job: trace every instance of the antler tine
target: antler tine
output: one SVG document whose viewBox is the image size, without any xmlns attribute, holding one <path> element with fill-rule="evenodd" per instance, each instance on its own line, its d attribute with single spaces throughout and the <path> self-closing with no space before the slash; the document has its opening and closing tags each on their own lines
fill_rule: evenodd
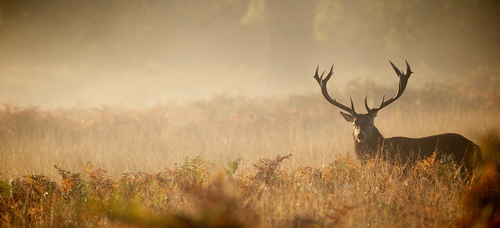
<svg viewBox="0 0 500 228">
<path fill-rule="evenodd" d="M 415 73 L 411 71 L 410 66 L 407 60 L 405 58 L 405 62 L 407 67 L 407 74 L 408 74 Z"/>
<path fill-rule="evenodd" d="M 391 65 L 395 71 L 398 76 L 401 74 L 403 74 L 403 71 L 399 70 L 392 62 L 393 61 L 389 61 Z"/>
<path fill-rule="evenodd" d="M 334 64 L 333 62 L 330 70 L 328 74 L 325 79 L 325 85 L 326 83 L 330 78 L 333 74 L 333 70 Z"/>
<path fill-rule="evenodd" d="M 352 110 L 351 114 L 355 114 L 356 113 L 355 110 L 353 102 L 352 97 L 350 97 L 351 109 Z"/>
<path fill-rule="evenodd" d="M 367 94 L 365 97 L 365 107 L 368 112 L 370 112 L 371 109 L 368 107 L 367 100 Z"/>
<path fill-rule="evenodd" d="M 333 69 L 334 65 L 333 63 L 329 72 L 326 76 L 327 77 L 323 78 L 324 72 L 322 73 L 321 78 L 318 74 L 319 65 L 317 68 L 314 77 L 320 86 L 321 88 L 322 93 L 326 100 L 332 104 L 333 105 L 344 110 L 353 115 L 356 114 L 353 103 L 351 97 L 351 108 L 348 107 L 338 102 L 333 98 L 330 97 L 327 90 L 327 83 L 333 74 Z"/>
<path fill-rule="evenodd" d="M 376 107 L 372 109 L 369 108 L 365 97 L 365 106 L 367 110 L 370 114 L 378 112 L 378 111 L 387 106 L 399 98 L 403 93 L 406 87 L 409 78 L 413 72 L 411 70 L 410 66 L 407 61 L 408 60 L 405 60 L 407 68 L 407 70 L 406 74 L 402 71 L 397 68 L 391 61 L 389 61 L 391 65 L 395 71 L 398 77 L 398 90 L 396 94 L 391 98 L 389 100 L 385 101 L 384 100 L 385 94 L 382 99 L 381 103 Z"/>
<path fill-rule="evenodd" d="M 385 96 L 385 94 L 384 94 L 380 103 L 379 106 L 375 107 L 374 109 L 370 109 L 368 106 L 367 101 L 367 96 L 365 96 L 365 107 L 369 114 L 370 113 L 371 113 L 376 109 L 380 107 L 381 107 L 384 102 Z"/>
</svg>

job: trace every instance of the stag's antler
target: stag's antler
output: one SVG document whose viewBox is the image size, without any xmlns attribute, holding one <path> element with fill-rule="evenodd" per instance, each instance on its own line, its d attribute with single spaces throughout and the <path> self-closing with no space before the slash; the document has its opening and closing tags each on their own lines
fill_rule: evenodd
<svg viewBox="0 0 500 228">
<path fill-rule="evenodd" d="M 333 63 L 330 71 L 324 79 L 323 80 L 324 71 L 321 75 L 321 78 L 318 74 L 318 70 L 319 66 L 317 68 L 314 77 L 320 85 L 322 93 L 326 100 L 328 101 L 335 106 L 340 108 L 346 111 L 350 114 L 352 115 L 356 115 L 356 114 L 351 96 L 350 100 L 351 104 L 351 108 L 348 107 L 340 103 L 339 103 L 334 99 L 329 96 L 327 89 L 327 83 L 330 78 L 333 74 L 333 65 L 334 67 Z"/>
<path fill-rule="evenodd" d="M 399 85 L 397 93 L 391 98 L 389 100 L 385 101 L 384 100 L 385 95 L 384 95 L 380 104 L 376 107 L 372 109 L 369 108 L 367 102 L 367 97 L 365 97 L 365 107 L 367 110 L 369 114 L 377 113 L 377 112 L 390 104 L 399 98 L 403 93 L 406 87 L 408 80 L 410 76 L 413 72 L 411 70 L 409 65 L 407 61 L 405 60 L 407 68 L 407 71 L 405 75 L 404 72 L 400 70 L 390 61 L 390 63 L 393 68 L 398 76 L 399 80 Z"/>
</svg>

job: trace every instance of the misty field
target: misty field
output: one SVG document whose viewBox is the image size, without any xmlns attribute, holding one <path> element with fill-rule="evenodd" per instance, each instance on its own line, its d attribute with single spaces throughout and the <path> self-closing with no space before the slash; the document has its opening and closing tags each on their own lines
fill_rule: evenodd
<svg viewBox="0 0 500 228">
<path fill-rule="evenodd" d="M 36 107 L 21 107 L 6 103 L 0 111 L 0 227 L 32 226 L 43 227 L 253 227 L 457 227 L 500 223 L 499 199 L 500 189 L 498 158 L 499 149 L 500 109 L 496 103 L 469 92 L 458 99 L 441 96 L 442 90 L 422 90 L 405 95 L 398 103 L 380 112 L 376 124 L 385 137 L 401 135 L 415 137 L 448 132 L 460 133 L 480 145 L 484 151 L 484 164 L 467 181 L 457 174 L 457 166 L 429 158 L 404 171 L 401 166 L 388 164 L 383 161 L 373 160 L 362 166 L 354 155 L 350 123 L 345 122 L 336 108 L 328 104 L 319 94 L 266 98 L 215 96 L 207 100 L 178 103 L 166 103 L 145 107 L 107 106 L 84 108 L 45 109 Z"/>
<path fill-rule="evenodd" d="M 488 0 L 415 0 L 409 1 L 387 0 L 359 1 L 337 0 L 297 1 L 277 0 L 206 0 L 202 1 L 136 0 L 39 1 L 1 0 L 0 5 L 0 227 L 263 227 L 500 227 L 500 23 L 500 1 Z M 471 174 L 462 175 L 460 166 L 436 155 L 408 165 L 374 159 L 362 164 L 354 154 L 352 127 L 323 97 L 313 76 L 317 65 L 320 73 L 335 64 L 335 74 L 328 84 L 328 92 L 341 103 L 348 104 L 351 95 L 358 113 L 364 112 L 365 95 L 370 107 L 376 107 L 384 93 L 387 100 L 398 91 L 398 79 L 389 62 L 402 69 L 409 63 L 414 73 L 400 99 L 377 113 L 375 124 L 384 137 L 404 136 L 416 138 L 444 133 L 458 133 L 481 146 L 484 158 Z M 403 78 L 400 89 L 407 84 Z"/>
</svg>

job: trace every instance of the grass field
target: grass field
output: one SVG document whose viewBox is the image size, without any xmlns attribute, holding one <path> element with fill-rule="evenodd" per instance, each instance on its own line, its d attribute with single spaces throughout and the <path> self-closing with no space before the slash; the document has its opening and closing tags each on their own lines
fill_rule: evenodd
<svg viewBox="0 0 500 228">
<path fill-rule="evenodd" d="M 70 108 L 49 110 L 35 107 L 20 107 L 7 103 L 0 111 L 0 215 L 0 227 L 36 226 L 41 227 L 79 227 L 83 226 L 128 227 L 330 227 L 335 225 L 345 227 L 458 227 L 500 223 L 499 197 L 500 189 L 498 158 L 499 148 L 500 108 L 487 100 L 479 103 L 474 98 L 452 100 L 430 93 L 417 96 L 411 92 L 395 104 L 378 114 L 376 125 L 385 137 L 402 135 L 416 137 L 448 132 L 460 133 L 480 145 L 485 152 L 484 164 L 470 183 L 456 175 L 456 166 L 429 159 L 404 172 L 401 167 L 374 160 L 362 167 L 354 156 L 350 124 L 344 121 L 337 109 L 328 104 L 319 94 L 290 96 L 279 98 L 251 98 L 216 96 L 208 100 L 179 103 L 166 103 L 151 107 L 104 106 L 95 108 Z"/>
</svg>

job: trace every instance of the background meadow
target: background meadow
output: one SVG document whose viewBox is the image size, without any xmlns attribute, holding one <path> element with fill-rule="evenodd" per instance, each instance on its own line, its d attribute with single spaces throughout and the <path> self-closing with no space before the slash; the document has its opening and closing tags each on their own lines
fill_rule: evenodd
<svg viewBox="0 0 500 228">
<path fill-rule="evenodd" d="M 323 167 L 334 161 L 336 155 L 353 153 L 352 126 L 341 117 L 337 108 L 331 105 L 319 94 L 293 95 L 269 98 L 252 98 L 218 95 L 209 99 L 186 102 L 171 102 L 148 106 L 100 106 L 92 108 L 83 107 L 51 109 L 30 106 L 22 107 L 6 102 L 1 111 L 0 136 L 4 142 L 0 147 L 2 173 L 9 176 L 41 171 L 50 176 L 58 175 L 52 165 L 64 165 L 67 169 L 78 171 L 89 161 L 106 168 L 109 174 L 118 175 L 125 171 L 160 171 L 164 168 L 183 161 L 186 156 L 192 157 L 199 156 L 212 163 L 222 165 L 240 158 L 243 166 L 255 162 L 255 158 L 272 157 L 282 154 L 294 154 L 287 164 L 296 167 L 301 165 Z M 401 99 L 380 113 L 376 120 L 376 125 L 385 137 L 399 136 L 418 137 L 449 132 L 459 133 L 478 143 L 485 134 L 498 128 L 499 108 L 497 101 L 500 96 L 496 89 L 500 83 L 495 76 L 498 72 L 485 71 L 470 75 L 471 81 L 456 83 L 444 83 L 414 88 L 410 87 Z M 332 96 L 345 102 L 351 94 L 359 110 L 362 106 L 363 95 L 368 94 L 371 106 L 377 104 L 382 94 L 394 94 L 395 87 L 380 87 L 371 82 L 354 82 L 339 92 L 335 91 L 335 78 L 332 78 Z M 483 81 L 489 81 L 488 87 L 483 87 Z"/>
<path fill-rule="evenodd" d="M 290 154 L 294 155 L 287 164 L 293 167 L 302 165 L 324 167 L 335 160 L 336 155 L 353 154 L 352 126 L 340 116 L 337 108 L 328 104 L 320 94 L 312 94 L 270 98 L 254 98 L 215 96 L 211 99 L 180 103 L 166 103 L 148 107 L 104 106 L 89 108 L 46 109 L 35 107 L 19 107 L 13 104 L 4 104 L 1 114 L 1 136 L 4 142 L 0 147 L 2 173 L 9 176 L 35 172 L 58 176 L 52 165 L 63 165 L 69 170 L 81 172 L 84 165 L 90 161 L 101 167 L 105 167 L 109 174 L 118 175 L 125 171 L 157 172 L 183 161 L 186 156 L 191 157 L 201 156 L 205 160 L 218 165 L 223 165 L 240 158 L 244 166 L 255 162 L 255 158 L 273 157 L 277 155 Z M 499 128 L 498 105 L 489 103 L 489 101 L 462 96 L 455 99 L 440 96 L 448 89 L 453 93 L 455 88 L 442 88 L 436 91 L 417 91 L 410 89 L 402 99 L 380 113 L 375 123 L 385 137 L 399 136 L 418 137 L 449 132 L 459 133 L 478 143 L 486 133 Z"/>
</svg>

